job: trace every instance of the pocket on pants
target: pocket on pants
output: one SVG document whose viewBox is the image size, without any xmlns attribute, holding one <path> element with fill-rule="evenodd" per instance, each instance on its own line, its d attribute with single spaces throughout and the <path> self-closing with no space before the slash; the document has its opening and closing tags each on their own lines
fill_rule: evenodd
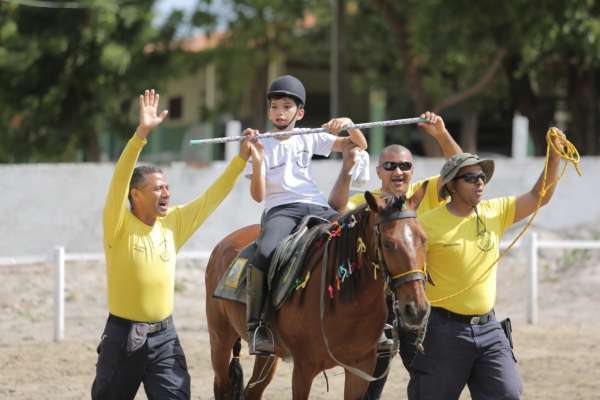
<svg viewBox="0 0 600 400">
<path fill-rule="evenodd" d="M 188 369 L 187 361 L 182 347 L 178 337 L 177 337 L 174 342 L 174 352 L 177 362 L 181 368 L 187 371 Z"/>
<path fill-rule="evenodd" d="M 112 342 L 105 334 L 97 347 L 98 359 L 96 366 L 96 376 L 92 386 L 92 399 L 96 400 L 106 398 L 109 393 L 115 373 L 115 368 L 119 360 L 122 356 L 122 344 L 119 342 Z"/>
<path fill-rule="evenodd" d="M 188 371 L 188 367 L 186 359 L 184 355 L 179 355 L 176 357 L 178 365 L 179 365 L 183 370 Z"/>
</svg>

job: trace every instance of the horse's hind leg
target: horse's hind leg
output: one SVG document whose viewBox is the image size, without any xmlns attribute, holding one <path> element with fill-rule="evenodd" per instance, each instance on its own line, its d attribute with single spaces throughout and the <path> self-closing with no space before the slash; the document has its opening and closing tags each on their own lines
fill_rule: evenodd
<svg viewBox="0 0 600 400">
<path fill-rule="evenodd" d="M 233 346 L 238 337 L 232 326 L 227 323 L 222 323 L 217 327 L 209 323 L 209 332 L 211 352 L 211 361 L 214 373 L 214 394 L 216 400 L 228 399 L 231 388 L 231 384 L 229 374 L 229 365 L 231 358 L 231 354 Z"/>
<path fill-rule="evenodd" d="M 279 358 L 272 356 L 256 356 L 255 359 L 252 376 L 249 381 L 245 393 L 245 399 L 248 400 L 261 399 L 265 389 L 271 381 L 277 369 Z"/>
</svg>

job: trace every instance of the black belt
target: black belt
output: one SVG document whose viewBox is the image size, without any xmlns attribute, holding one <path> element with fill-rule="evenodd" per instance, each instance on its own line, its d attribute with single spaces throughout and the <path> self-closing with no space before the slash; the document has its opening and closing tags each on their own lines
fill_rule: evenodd
<svg viewBox="0 0 600 400">
<path fill-rule="evenodd" d="M 468 324 L 475 325 L 482 325 L 494 320 L 495 320 L 495 314 L 493 308 L 489 313 L 482 315 L 468 315 L 458 314 L 450 311 L 443 308 L 437 307 L 431 307 L 432 312 L 451 320 Z"/>
<path fill-rule="evenodd" d="M 167 329 L 172 323 L 172 316 L 170 316 L 165 319 L 161 321 L 155 322 L 144 322 L 134 321 L 116 316 L 112 314 L 109 314 L 109 321 L 128 328 L 133 324 L 144 324 L 148 326 L 148 334 L 160 332 Z"/>
</svg>

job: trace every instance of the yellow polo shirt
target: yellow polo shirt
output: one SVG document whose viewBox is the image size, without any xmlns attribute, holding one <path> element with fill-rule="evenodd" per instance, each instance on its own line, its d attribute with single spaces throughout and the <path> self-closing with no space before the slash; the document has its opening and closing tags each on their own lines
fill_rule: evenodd
<svg viewBox="0 0 600 400">
<path fill-rule="evenodd" d="M 483 222 L 478 224 L 475 212 L 466 217 L 459 217 L 450 213 L 444 205 L 422 215 L 419 220 L 427 235 L 427 268 L 433 282 L 426 285 L 427 298 L 433 301 L 458 292 L 474 283 L 472 288 L 443 302 L 434 304 L 456 313 L 467 315 L 483 315 L 493 308 L 496 298 L 496 265 L 483 277 L 483 272 L 490 267 L 499 255 L 500 240 L 506 229 L 514 223 L 516 197 L 505 197 L 481 201 L 477 208 L 480 217 Z"/>
<path fill-rule="evenodd" d="M 430 210 L 446 203 L 447 199 L 441 200 L 438 197 L 438 192 L 437 188 L 439 176 L 436 176 L 418 181 L 409 185 L 406 195 L 407 197 L 411 197 L 414 193 L 420 189 L 426 181 L 429 181 L 424 198 L 422 200 L 417 210 L 418 217 Z M 363 191 L 350 197 L 347 204 L 347 208 L 351 210 L 366 202 Z M 376 189 L 371 191 L 373 194 L 381 194 L 381 189 Z"/>
<path fill-rule="evenodd" d="M 172 314 L 173 306 L 176 253 L 229 193 L 245 166 L 246 161 L 238 156 L 233 159 L 223 173 L 200 197 L 185 205 L 170 208 L 165 217 L 158 217 L 153 226 L 149 226 L 140 221 L 128 208 L 128 198 L 129 184 L 133 171 L 142 149 L 147 142 L 134 134 L 127 144 L 116 165 L 107 196 L 103 215 L 104 245 L 106 259 L 109 312 L 117 316 L 136 321 L 151 322 L 160 321 Z"/>
</svg>

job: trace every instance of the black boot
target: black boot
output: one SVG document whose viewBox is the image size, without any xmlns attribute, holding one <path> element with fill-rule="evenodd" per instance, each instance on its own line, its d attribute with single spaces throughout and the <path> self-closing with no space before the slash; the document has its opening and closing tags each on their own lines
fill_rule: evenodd
<svg viewBox="0 0 600 400">
<path fill-rule="evenodd" d="M 274 353 L 274 343 L 270 331 L 261 319 L 261 315 L 265 296 L 266 279 L 265 272 L 251 265 L 247 265 L 247 300 L 246 304 L 248 331 L 249 354 L 254 355 L 269 355 Z"/>
</svg>

